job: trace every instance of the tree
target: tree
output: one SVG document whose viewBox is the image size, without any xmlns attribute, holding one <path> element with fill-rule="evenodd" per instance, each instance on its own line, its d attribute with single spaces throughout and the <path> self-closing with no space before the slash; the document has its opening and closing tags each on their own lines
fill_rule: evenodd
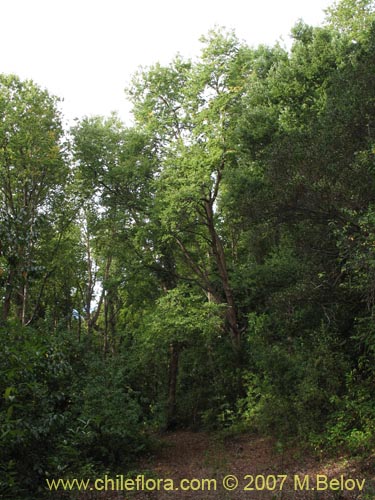
<svg viewBox="0 0 375 500">
<path fill-rule="evenodd" d="M 1 221 L 0 236 L 1 279 L 3 288 L 2 319 L 7 320 L 13 305 L 20 322 L 25 325 L 29 323 L 35 318 L 45 284 L 52 272 L 52 268 L 47 265 L 38 261 L 38 256 L 42 251 L 42 242 L 48 240 L 52 234 L 61 233 L 56 246 L 67 224 L 61 207 L 69 171 L 66 162 L 63 130 L 57 105 L 58 101 L 31 81 L 22 81 L 16 76 L 0 75 L 0 217 Z"/>
<path fill-rule="evenodd" d="M 71 130 L 74 140 L 74 157 L 76 164 L 76 186 L 81 202 L 81 227 L 84 246 L 86 250 L 86 280 L 82 292 L 85 317 L 89 334 L 97 326 L 103 309 L 104 343 L 106 351 L 108 344 L 108 338 L 114 334 L 116 313 L 115 308 L 121 284 L 125 282 L 128 269 L 126 259 L 130 259 L 129 252 L 134 245 L 134 234 L 145 225 L 148 215 L 150 196 L 150 184 L 153 173 L 152 153 L 144 135 L 134 129 L 126 129 L 117 116 L 113 115 L 107 119 L 97 117 L 84 119 Z M 95 300 L 95 293 L 99 293 L 99 297 Z"/>
<path fill-rule="evenodd" d="M 134 112 L 138 125 L 152 135 L 159 162 L 159 174 L 156 180 L 156 201 L 165 241 L 173 242 L 188 267 L 190 276 L 195 278 L 210 300 L 226 304 L 226 328 L 236 349 L 240 348 L 241 327 L 231 283 L 230 266 L 225 246 L 224 236 L 221 232 L 223 214 L 220 210 L 220 197 L 226 172 L 236 161 L 236 147 L 235 130 L 241 96 L 244 91 L 243 82 L 251 70 L 251 52 L 237 40 L 233 33 L 218 32 L 210 32 L 208 39 L 202 39 L 205 44 L 200 61 L 195 64 L 177 57 L 168 67 L 155 66 L 136 76 L 129 92 L 134 104 Z"/>
<path fill-rule="evenodd" d="M 332 6 L 327 9 L 327 23 L 332 26 L 338 31 L 346 35 L 352 39 L 351 41 L 357 42 L 364 39 L 374 20 L 375 9 L 374 0 L 341 0 L 339 1 L 335 1 Z"/>
</svg>

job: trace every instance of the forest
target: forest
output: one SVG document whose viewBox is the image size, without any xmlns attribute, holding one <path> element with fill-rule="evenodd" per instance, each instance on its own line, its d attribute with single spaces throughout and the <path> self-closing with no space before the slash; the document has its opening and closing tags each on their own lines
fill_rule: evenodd
<svg viewBox="0 0 375 500">
<path fill-rule="evenodd" d="M 136 73 L 124 96 L 133 104 L 134 125 L 126 127 L 117 115 L 84 117 L 66 130 L 58 99 L 37 83 L 1 73 L 0 79 L 0 499 L 31 500 L 47 497 L 45 477 L 89 477 L 104 471 L 134 471 L 138 459 L 151 448 L 155 434 L 176 430 L 248 432 L 275 438 L 283 447 L 294 442 L 311 449 L 371 456 L 375 448 L 375 5 L 374 0 L 340 0 L 329 9 L 322 27 L 309 26 L 301 20 L 292 29 L 292 48 L 247 45 L 230 30 L 218 27 L 203 36 L 200 56 L 194 61 L 178 55 L 167 65 L 155 64 Z"/>
</svg>

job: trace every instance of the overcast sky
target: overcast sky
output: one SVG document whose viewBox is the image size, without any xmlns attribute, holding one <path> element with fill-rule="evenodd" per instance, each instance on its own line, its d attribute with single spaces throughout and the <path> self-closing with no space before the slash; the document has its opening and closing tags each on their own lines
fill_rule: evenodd
<svg viewBox="0 0 375 500">
<path fill-rule="evenodd" d="M 67 119 L 95 114 L 106 115 L 115 110 L 129 124 L 129 106 L 126 102 L 124 89 L 139 66 L 146 66 L 157 62 L 168 63 L 177 52 L 186 57 L 193 57 L 198 54 L 200 46 L 198 39 L 216 25 L 234 29 L 238 37 L 245 40 L 253 46 L 263 43 L 271 45 L 279 39 L 288 45 L 290 29 L 300 17 L 310 24 L 317 25 L 323 21 L 325 8 L 332 4 L 333 0 L 193 0 L 183 2 L 173 0 L 0 0 L 1 12 L 0 45 L 0 72 L 17 74 L 22 78 L 29 78 L 65 100 L 62 107 Z"/>
</svg>

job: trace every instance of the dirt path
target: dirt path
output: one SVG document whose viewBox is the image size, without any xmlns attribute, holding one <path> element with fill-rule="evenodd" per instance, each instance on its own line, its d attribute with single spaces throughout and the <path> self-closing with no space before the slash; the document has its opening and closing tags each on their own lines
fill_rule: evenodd
<svg viewBox="0 0 375 500">
<path fill-rule="evenodd" d="M 138 481 L 144 491 L 124 493 L 108 493 L 89 497 L 110 500 L 118 499 L 125 500 L 204 500 L 208 499 L 225 500 L 308 500 L 375 500 L 375 457 L 371 457 L 365 462 L 359 463 L 344 457 L 336 459 L 332 462 L 317 459 L 294 450 L 283 452 L 277 448 L 272 440 L 248 436 L 243 436 L 224 440 L 203 432 L 178 431 L 161 436 L 161 446 L 154 454 L 141 462 L 137 468 L 140 477 Z M 230 491 L 236 479 L 239 485 Z M 190 485 L 194 491 L 185 489 Z M 318 474 L 321 482 L 316 483 Z M 233 477 L 225 479 L 229 474 Z"/>
</svg>

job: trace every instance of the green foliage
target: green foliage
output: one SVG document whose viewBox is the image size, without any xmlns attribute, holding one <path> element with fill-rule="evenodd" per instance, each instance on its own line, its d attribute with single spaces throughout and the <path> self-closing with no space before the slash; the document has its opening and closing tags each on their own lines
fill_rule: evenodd
<svg viewBox="0 0 375 500">
<path fill-rule="evenodd" d="M 341 0 L 338 2 L 336 1 L 331 7 L 327 9 L 327 15 L 328 22 L 338 30 L 344 33 L 350 37 L 353 37 L 355 41 L 361 41 L 365 38 L 369 28 L 374 19 L 374 4 L 373 0 Z"/>
<path fill-rule="evenodd" d="M 101 463 L 108 466 L 119 468 L 131 464 L 134 457 L 145 448 L 146 440 L 143 434 L 146 422 L 141 413 L 141 408 L 139 403 L 140 395 L 128 385 L 127 374 L 121 359 L 115 360 L 95 360 L 89 365 L 79 402 L 77 402 L 81 411 L 81 420 L 86 423 L 88 435 L 85 444 L 85 452 L 88 458 L 95 463 Z M 80 447 L 84 443 L 77 443 Z"/>
<path fill-rule="evenodd" d="M 66 201 L 70 198 L 67 186 L 69 171 L 67 163 L 67 145 L 64 140 L 60 114 L 57 107 L 59 101 L 31 81 L 22 81 L 14 75 L 0 75 L 0 226 L 0 287 L 2 298 L 2 320 L 17 316 L 23 325 L 31 323 L 38 316 L 45 284 L 53 272 L 53 262 L 66 229 L 72 212 L 72 207 L 67 208 Z M 55 246 L 46 243 L 56 235 Z"/>
<path fill-rule="evenodd" d="M 374 369 L 375 353 L 374 317 L 375 297 L 374 132 L 375 114 L 373 2 L 343 0 L 329 9 L 326 26 L 315 28 L 299 21 L 292 31 L 293 44 L 289 53 L 279 46 L 250 49 L 231 32 L 216 29 L 204 37 L 200 58 L 191 62 L 177 56 L 167 67 L 159 64 L 137 73 L 128 92 L 134 105 L 135 126 L 127 129 L 116 116 L 84 118 L 71 131 L 74 148 L 69 170 L 56 100 L 32 83 L 5 76 L 0 77 L 0 221 L 0 294 L 3 305 L 0 360 L 0 477 L 5 497 L 40 495 L 44 477 L 129 466 L 148 445 L 148 431 L 176 426 L 230 430 L 247 428 L 276 436 L 281 450 L 288 439 L 297 437 L 316 447 L 346 448 L 353 453 L 369 453 L 375 445 Z"/>
<path fill-rule="evenodd" d="M 73 373 L 72 367 L 67 355 L 67 349 L 63 343 L 59 344 L 54 338 L 49 340 L 41 338 L 37 333 L 29 329 L 10 328 L 0 330 L 3 348 L 1 352 L 1 430 L 1 463 L 6 465 L 1 472 L 1 483 L 6 493 L 7 483 L 10 479 L 11 491 L 35 491 L 41 487 L 44 477 L 52 472 L 59 473 L 64 465 L 54 456 L 59 440 L 63 438 L 69 420 L 71 400 L 74 396 L 71 388 Z"/>
<path fill-rule="evenodd" d="M 188 286 L 181 285 L 169 291 L 158 299 L 155 310 L 151 314 L 149 318 L 150 339 L 158 345 L 168 344 L 173 340 L 183 343 L 189 343 L 194 344 L 199 335 L 206 342 L 220 330 L 221 321 L 220 318 L 220 313 L 223 307 L 218 304 L 207 301 L 202 293 L 197 293 L 197 291 Z"/>
<path fill-rule="evenodd" d="M 129 465 L 136 454 L 140 453 L 147 445 L 138 401 L 139 397 L 126 382 L 126 377 L 118 362 L 114 365 L 94 357 L 95 353 L 85 357 L 84 346 L 78 344 L 68 335 L 60 333 L 59 337 L 42 338 L 34 330 L 9 327 L 0 331 L 2 345 L 6 347 L 1 352 L 1 403 L 0 407 L 1 443 L 0 495 L 3 499 L 18 495 L 24 498 L 34 498 L 35 493 L 42 496 L 45 489 L 45 478 L 76 476 L 91 467 L 98 470 L 104 467 L 117 467 Z"/>
</svg>

